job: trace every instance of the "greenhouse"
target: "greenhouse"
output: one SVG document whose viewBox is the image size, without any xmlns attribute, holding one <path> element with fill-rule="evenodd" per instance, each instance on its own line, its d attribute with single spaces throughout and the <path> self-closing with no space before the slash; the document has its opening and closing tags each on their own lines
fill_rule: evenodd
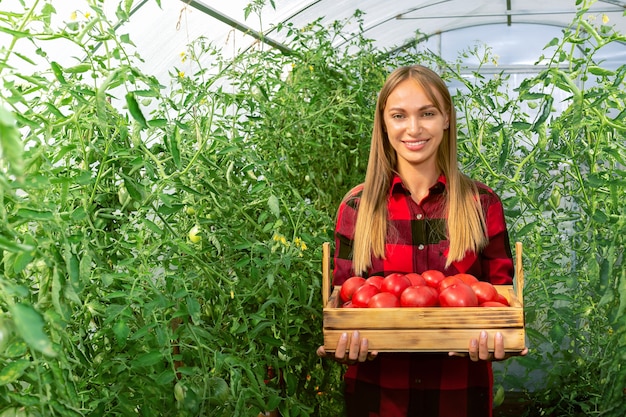
<svg viewBox="0 0 626 417">
<path fill-rule="evenodd" d="M 626 416 L 626 0 L 0 0 L 0 416 Z M 436 129 L 442 141 L 457 138 L 452 165 L 479 184 L 471 204 L 486 243 L 469 248 L 443 268 L 428 268 L 414 259 L 413 266 L 375 269 L 376 262 L 394 265 L 402 246 L 396 213 L 355 222 L 344 235 L 341 220 L 349 215 L 356 194 L 365 207 L 366 195 L 374 193 L 381 152 L 389 163 L 382 200 L 368 195 L 369 205 L 389 208 L 402 186 L 411 207 L 425 207 L 409 190 L 408 168 L 423 174 L 425 164 L 404 154 L 417 154 L 430 139 L 395 148 L 393 134 L 413 113 L 389 116 L 386 106 L 398 98 L 401 85 L 419 97 L 429 97 L 419 127 Z M 476 279 L 493 283 L 504 299 L 497 308 L 486 309 L 476 303 L 454 311 L 437 285 L 437 307 L 331 309 L 342 265 L 362 265 L 356 235 L 372 237 L 361 252 L 367 255 L 364 276 L 419 275 L 435 269 L 447 276 L 470 275 L 474 266 L 463 262 L 472 255 L 481 265 L 497 265 L 491 243 L 505 254 L 502 269 L 511 270 L 501 286 L 490 268 Z M 439 386 L 421 392 L 421 379 L 407 380 L 409 407 L 387 399 L 386 358 L 434 359 L 462 375 L 476 363 L 488 371 L 487 395 L 468 400 L 466 413 L 446 396 L 455 389 L 470 398 L 473 387 L 450 388 L 442 375 Z M 326 343 L 335 317 L 354 317 L 364 336 L 376 325 L 362 317 L 394 317 L 386 322 L 389 346 L 377 353 L 373 332 L 369 353 L 357 344 L 341 355 L 340 344 Z M 453 258 L 454 236 L 471 227 L 433 210 L 438 216 L 416 224 L 432 227 L 424 239 L 441 240 L 438 259 Z M 386 410 L 355 413 L 353 402 L 374 402 L 361 393 L 351 395 L 352 369 L 377 369 L 376 401 L 393 404 Z M 441 77 L 454 105 L 441 105 L 441 89 L 403 82 L 386 89 L 397 69 L 425 67 Z M 439 170 L 427 189 L 429 199 L 438 185 L 448 208 L 456 171 L 428 157 Z M 490 329 L 492 340 L 448 353 L 453 329 L 474 332 Z M 494 336 L 512 323 L 502 318 L 519 314 L 521 347 L 503 351 Z M 437 414 L 417 411 L 415 393 L 442 396 Z M 492 207 L 499 206 L 504 219 L 497 236 L 492 233 Z M 441 313 L 452 319 L 426 331 L 416 328 Z M 387 240 L 376 256 L 376 227 L 381 223 Z M 485 193 L 498 197 L 481 210 Z"/>
</svg>

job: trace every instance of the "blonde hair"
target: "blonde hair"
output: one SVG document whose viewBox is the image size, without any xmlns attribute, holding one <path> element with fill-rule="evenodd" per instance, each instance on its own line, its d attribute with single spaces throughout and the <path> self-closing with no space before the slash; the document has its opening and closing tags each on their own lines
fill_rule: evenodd
<svg viewBox="0 0 626 417">
<path fill-rule="evenodd" d="M 384 258 L 387 233 L 387 202 L 392 179 L 396 168 L 397 155 L 390 143 L 384 128 L 383 114 L 388 97 L 398 84 L 408 79 L 413 79 L 422 87 L 435 107 L 443 114 L 448 114 L 449 128 L 444 131 L 444 136 L 437 152 L 437 165 L 446 178 L 445 206 L 443 208 L 447 218 L 447 232 L 450 245 L 446 263 L 446 269 L 453 262 L 463 259 L 467 252 L 479 252 L 487 243 L 485 218 L 480 202 L 476 185 L 472 180 L 459 171 L 457 158 L 456 114 L 449 91 L 443 80 L 435 72 L 425 67 L 417 65 L 397 69 L 389 75 L 379 94 L 376 107 L 369 159 L 364 184 L 348 193 L 347 198 L 363 188 L 358 209 L 353 248 L 353 269 L 356 274 L 365 273 L 371 266 L 371 257 Z"/>
</svg>

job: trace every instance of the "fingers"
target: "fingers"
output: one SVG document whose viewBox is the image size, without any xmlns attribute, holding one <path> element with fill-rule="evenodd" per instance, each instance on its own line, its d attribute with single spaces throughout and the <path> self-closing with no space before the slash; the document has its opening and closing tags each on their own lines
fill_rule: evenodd
<svg viewBox="0 0 626 417">
<path fill-rule="evenodd" d="M 367 338 L 363 338 L 360 342 L 360 346 L 359 348 L 357 360 L 360 362 L 363 362 L 367 360 L 369 355 L 368 354 L 368 340 Z"/>
<path fill-rule="evenodd" d="M 349 338 L 347 333 L 343 333 L 339 338 L 334 355 L 334 359 L 338 362 L 345 364 L 353 364 L 357 362 L 363 362 L 374 359 L 377 355 L 377 351 L 369 352 L 368 338 L 361 338 L 358 331 L 354 331 L 351 338 Z M 320 346 L 317 350 L 317 354 L 321 357 L 326 356 L 326 352 L 323 346 Z"/>
<path fill-rule="evenodd" d="M 479 360 L 479 344 L 478 339 L 471 339 L 470 342 L 469 350 L 468 351 L 470 359 L 475 362 Z"/>
<path fill-rule="evenodd" d="M 478 356 L 480 360 L 488 360 L 490 357 L 490 355 L 488 343 L 488 335 L 486 331 L 481 331 L 480 336 L 478 342 Z"/>
<path fill-rule="evenodd" d="M 348 346 L 348 337 L 347 333 L 343 333 L 340 337 L 335 352 L 335 359 L 340 362 L 344 361 L 346 355 L 346 351 Z"/>
<path fill-rule="evenodd" d="M 348 354 L 348 360 L 351 362 L 355 362 L 359 359 L 360 353 L 360 349 L 362 345 L 359 332 L 355 330 L 350 341 L 350 348 Z M 367 352 L 367 341 L 365 338 L 365 342 L 366 354 Z"/>
<path fill-rule="evenodd" d="M 494 351 L 493 356 L 495 360 L 501 360 L 505 359 L 504 343 L 502 334 L 500 332 L 496 332 L 495 336 L 494 337 Z"/>
<path fill-rule="evenodd" d="M 324 346 L 319 346 L 316 352 L 317 356 L 321 357 L 325 357 L 326 356 L 326 352 Z"/>
<path fill-rule="evenodd" d="M 508 358 L 510 355 L 505 351 L 504 344 L 504 339 L 501 332 L 496 332 L 493 339 L 493 351 L 489 352 L 489 340 L 487 331 L 482 331 L 480 334 L 478 339 L 470 339 L 469 356 L 472 361 L 485 360 L 494 361 L 503 360 Z M 529 352 L 526 347 L 519 355 L 525 355 Z"/>
</svg>

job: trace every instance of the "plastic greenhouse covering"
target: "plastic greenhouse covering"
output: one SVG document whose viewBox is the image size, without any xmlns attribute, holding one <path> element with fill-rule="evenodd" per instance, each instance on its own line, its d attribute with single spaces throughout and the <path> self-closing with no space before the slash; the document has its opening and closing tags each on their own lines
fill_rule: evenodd
<svg viewBox="0 0 626 417">
<path fill-rule="evenodd" d="M 128 34 L 144 61 L 145 70 L 161 79 L 175 67 L 185 70 L 180 64 L 180 55 L 191 40 L 203 37 L 214 43 L 226 57 L 242 53 L 258 44 L 260 40 L 269 47 L 288 49 L 283 43 L 287 32 L 280 29 L 290 25 L 299 29 L 319 19 L 322 24 L 330 24 L 334 21 L 350 19 L 358 9 L 362 14 L 362 24 L 354 19 L 344 28 L 347 33 L 362 32 L 365 37 L 373 40 L 375 48 L 392 51 L 416 45 L 433 51 L 445 59 L 455 60 L 460 52 L 475 44 L 487 44 L 499 59 L 493 70 L 515 73 L 532 71 L 547 42 L 570 24 L 576 13 L 575 0 L 533 0 L 523 1 L 501 0 L 451 0 L 429 1 L 407 0 L 397 1 L 277 0 L 269 1 L 261 8 L 248 0 L 211 1 L 207 0 L 145 0 L 134 3 L 130 22 L 118 32 Z M 623 33 L 626 28 L 624 13 L 626 2 L 619 0 L 604 0 L 593 3 L 588 12 L 589 19 L 601 20 Z M 85 20 L 89 15 L 88 2 L 80 0 L 66 1 L 52 0 L 52 4 L 56 12 L 53 16 L 52 26 L 75 20 Z M 46 41 L 46 51 L 54 50 L 59 55 L 51 57 L 62 65 L 74 65 L 83 58 L 78 51 L 68 50 L 64 42 Z M 615 44 L 602 50 L 603 66 L 614 69 L 626 61 L 626 45 Z M 0 7 L 7 11 L 18 11 L 35 6 L 41 8 L 45 2 L 14 0 L 1 0 Z M 118 2 L 106 1 L 103 6 L 113 18 Z M 12 56 L 15 61 L 9 63 L 28 70 L 29 65 Z M 348 44 L 348 39 L 336 39 L 336 47 L 341 48 Z M 23 41 L 19 48 L 36 48 Z M 8 36 L 0 32 L 0 42 Z"/>
</svg>

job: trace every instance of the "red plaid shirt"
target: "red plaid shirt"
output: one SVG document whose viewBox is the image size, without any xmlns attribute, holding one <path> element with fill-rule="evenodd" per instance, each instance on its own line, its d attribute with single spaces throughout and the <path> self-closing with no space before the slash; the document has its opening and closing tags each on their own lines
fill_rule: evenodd
<svg viewBox="0 0 626 417">
<path fill-rule="evenodd" d="M 434 353 L 380 353 L 375 360 L 349 366 L 344 377 L 346 405 L 349 416 L 375 417 L 436 416 L 491 416 L 493 379 L 490 362 L 473 362 L 468 358 L 450 357 L 446 354 Z M 446 180 L 442 175 L 419 205 L 415 202 L 397 174 L 392 181 L 388 203 L 388 229 L 386 247 L 386 259 L 373 258 L 367 276 L 378 275 L 385 276 L 392 272 L 421 272 L 431 269 L 441 270 L 447 275 L 464 272 L 495 284 L 511 284 L 513 274 L 513 262 L 502 204 L 498 196 L 484 184 L 476 182 L 486 219 L 489 244 L 478 254 L 469 254 L 462 260 L 454 263 L 446 270 L 445 263 L 449 245 L 446 234 L 446 219 L 442 210 Z M 341 203 L 338 213 L 335 237 L 334 284 L 340 285 L 353 274 L 351 256 L 360 191 Z"/>
</svg>

